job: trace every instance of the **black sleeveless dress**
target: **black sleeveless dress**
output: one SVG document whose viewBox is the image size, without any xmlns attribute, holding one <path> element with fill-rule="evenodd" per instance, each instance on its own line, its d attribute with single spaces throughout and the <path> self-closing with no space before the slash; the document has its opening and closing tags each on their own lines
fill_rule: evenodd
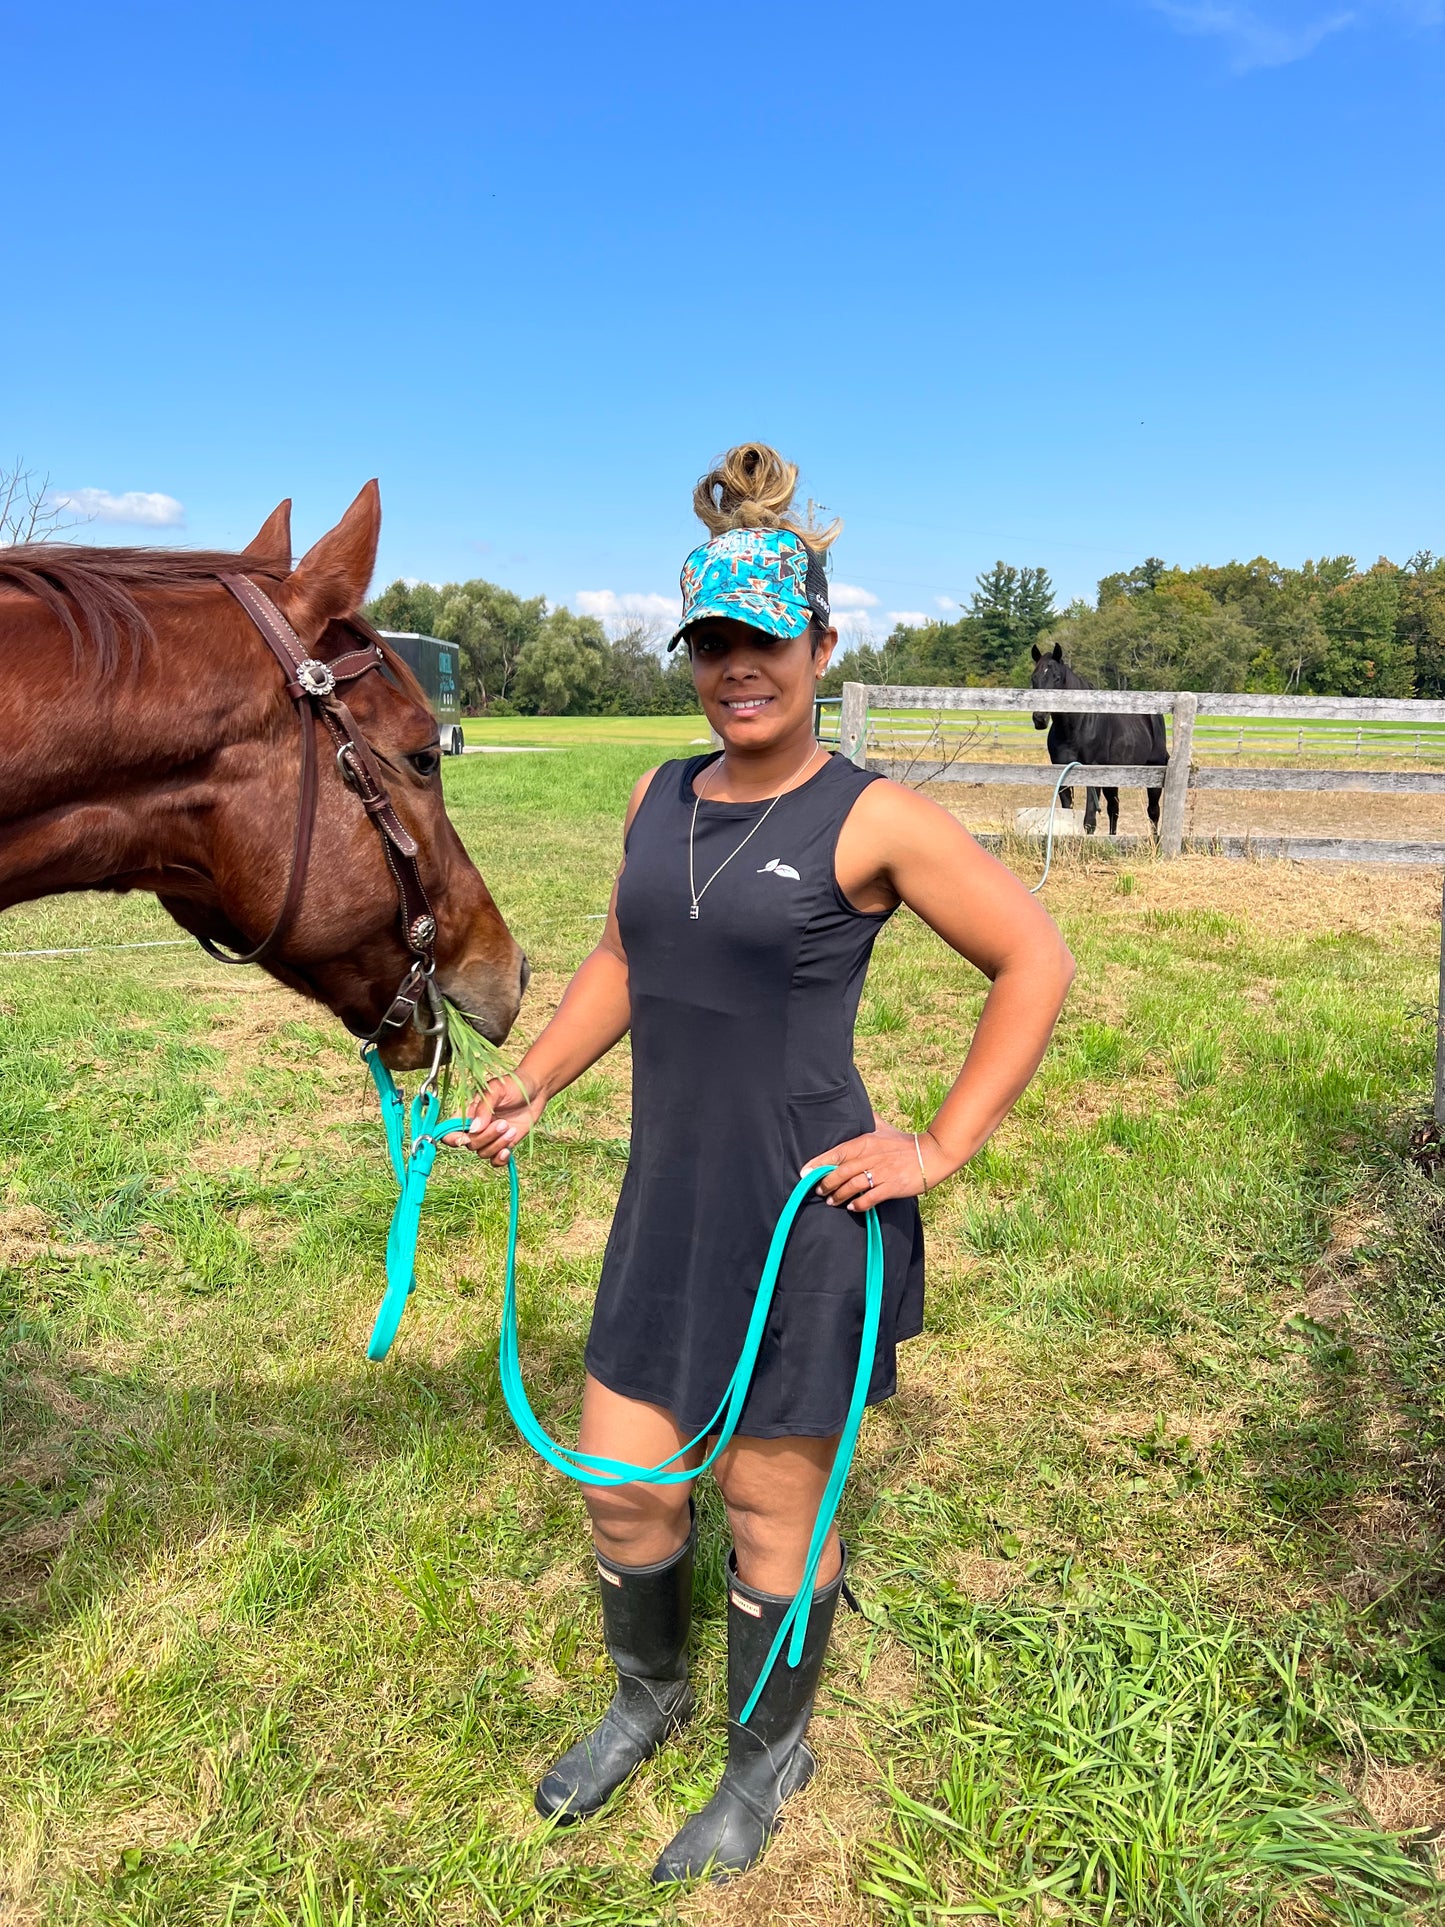
<svg viewBox="0 0 1445 1927">
<path fill-rule="evenodd" d="M 817 774 L 778 801 L 766 823 L 705 891 L 697 920 L 689 917 L 688 836 L 695 778 L 712 757 L 665 764 L 655 773 L 630 829 L 617 913 L 629 967 L 633 1089 L 631 1157 L 605 1255 L 586 1356 L 588 1371 L 610 1390 L 667 1408 L 689 1435 L 707 1423 L 718 1407 L 738 1358 L 775 1222 L 806 1159 L 873 1128 L 872 1108 L 852 1056 L 853 1025 L 872 945 L 886 918 L 851 907 L 835 882 L 835 850 L 843 821 L 872 776 L 834 754 Z M 828 1436 L 842 1429 L 856 1372 L 864 1299 L 865 1227 L 862 1217 L 812 1195 L 797 1215 L 738 1432 L 751 1437 Z M 896 1390 L 895 1345 L 923 1327 L 923 1239 L 916 1200 L 903 1198 L 877 1206 L 885 1257 L 884 1306 L 868 1397 L 875 1404 Z M 703 801 L 697 811 L 694 866 L 700 889 L 768 806 Z"/>
</svg>

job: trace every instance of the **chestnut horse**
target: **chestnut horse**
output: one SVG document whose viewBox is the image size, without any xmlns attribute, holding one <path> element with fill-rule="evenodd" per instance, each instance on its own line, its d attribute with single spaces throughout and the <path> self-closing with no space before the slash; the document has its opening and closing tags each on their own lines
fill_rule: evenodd
<svg viewBox="0 0 1445 1927">
<path fill-rule="evenodd" d="M 293 701 L 275 654 L 222 577 L 247 577 L 282 615 L 309 656 L 324 664 L 366 645 L 376 661 L 346 683 L 345 701 L 403 828 L 419 847 L 415 861 L 435 923 L 436 984 L 494 1042 L 506 1037 L 528 976 L 525 960 L 444 810 L 437 723 L 409 668 L 355 625 L 374 565 L 380 526 L 380 492 L 373 481 L 293 570 L 289 501 L 278 507 L 243 554 L 29 544 L 0 549 L 0 908 L 54 893 L 79 890 L 151 891 L 188 933 L 244 953 L 260 946 L 280 917 L 293 861 L 303 731 L 315 731 L 318 760 L 314 832 L 300 896 L 263 963 L 283 983 L 326 1004 L 359 1037 L 378 1031 L 415 957 L 403 936 L 392 850 L 336 767 L 329 737 L 308 701 Z M 396 1070 L 429 1062 L 431 1046 L 415 1027 L 397 1026 L 382 1040 L 382 1056 Z"/>
</svg>

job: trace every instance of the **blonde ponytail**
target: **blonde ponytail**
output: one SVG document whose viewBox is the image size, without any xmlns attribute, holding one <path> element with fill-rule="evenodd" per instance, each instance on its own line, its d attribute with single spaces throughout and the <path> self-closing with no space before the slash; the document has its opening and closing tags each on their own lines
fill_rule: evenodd
<svg viewBox="0 0 1445 1927">
<path fill-rule="evenodd" d="M 821 529 L 801 522 L 792 514 L 799 471 L 796 464 L 787 461 L 774 449 L 766 444 L 746 443 L 730 448 L 696 485 L 693 498 L 695 512 L 712 538 L 734 529 L 787 529 L 798 535 L 809 548 L 819 553 L 826 551 L 842 529 L 840 518 Z"/>
</svg>

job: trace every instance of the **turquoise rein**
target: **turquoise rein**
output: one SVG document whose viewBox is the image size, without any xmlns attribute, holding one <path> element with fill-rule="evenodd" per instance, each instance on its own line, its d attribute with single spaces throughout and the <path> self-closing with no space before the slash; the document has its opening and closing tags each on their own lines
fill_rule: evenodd
<svg viewBox="0 0 1445 1927">
<path fill-rule="evenodd" d="M 687 1484 L 712 1465 L 733 1438 L 752 1379 L 787 1242 L 799 1209 L 831 1166 L 815 1167 L 797 1181 L 776 1222 L 738 1362 L 716 1413 L 695 1437 L 657 1465 L 646 1467 L 561 1446 L 546 1433 L 531 1408 L 521 1374 L 516 1295 L 516 1252 L 521 1205 L 515 1154 L 508 1159 L 509 1206 L 504 1293 L 499 1336 L 499 1375 L 506 1405 L 522 1437 L 549 1466 L 577 1482 L 594 1486 Z M 440 1098 L 425 1085 L 410 1106 L 410 1153 L 404 1137 L 405 1110 L 392 1076 L 374 1050 L 366 1058 L 380 1097 L 389 1153 L 400 1191 L 386 1243 L 387 1289 L 378 1311 L 367 1353 L 372 1361 L 386 1358 L 412 1289 L 420 1215 L 439 1137 L 469 1128 L 466 1117 L 439 1123 Z M 818 1569 L 851 1466 L 866 1403 L 881 1316 L 884 1268 L 881 1230 L 874 1209 L 864 1213 L 866 1251 L 863 1324 L 852 1396 L 811 1538 L 802 1580 L 739 1719 L 745 1724 L 786 1641 L 789 1666 L 799 1663 Z M 704 1459 L 692 1468 L 680 1463 L 711 1436 L 716 1440 Z"/>
</svg>

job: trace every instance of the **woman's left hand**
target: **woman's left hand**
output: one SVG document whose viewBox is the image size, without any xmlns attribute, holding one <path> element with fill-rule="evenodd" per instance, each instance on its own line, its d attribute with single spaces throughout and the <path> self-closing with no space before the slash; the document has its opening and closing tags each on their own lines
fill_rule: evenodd
<svg viewBox="0 0 1445 1927">
<path fill-rule="evenodd" d="M 836 1166 L 817 1186 L 830 1205 L 841 1205 L 856 1212 L 866 1211 L 886 1199 L 918 1196 L 949 1175 L 953 1169 L 928 1131 L 915 1134 L 879 1124 L 872 1132 L 847 1141 L 809 1159 L 802 1172 L 825 1165 Z"/>
</svg>

